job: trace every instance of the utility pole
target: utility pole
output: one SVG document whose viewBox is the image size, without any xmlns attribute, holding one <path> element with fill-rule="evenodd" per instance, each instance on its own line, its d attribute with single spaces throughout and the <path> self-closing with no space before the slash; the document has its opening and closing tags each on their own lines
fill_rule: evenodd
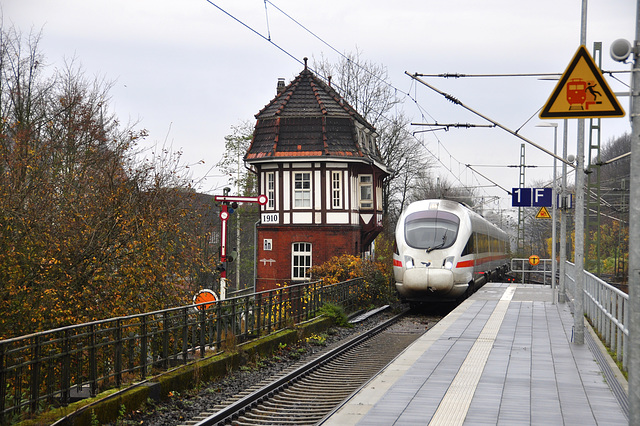
<svg viewBox="0 0 640 426">
<path fill-rule="evenodd" d="M 583 304 L 584 298 L 584 202 L 585 199 L 584 184 L 585 179 L 584 166 L 585 159 L 584 152 L 584 148 L 585 118 L 578 119 L 577 134 L 576 171 L 575 183 L 576 189 L 575 212 L 575 286 L 574 301 L 573 305 L 574 309 L 574 344 L 580 345 L 584 344 L 584 308 Z M 587 19 L 587 0 L 582 0 L 580 46 L 586 45 Z"/>
<path fill-rule="evenodd" d="M 628 364 L 629 378 L 629 425 L 640 425 L 640 237 L 640 179 L 640 28 L 640 0 L 638 0 L 636 14 L 636 32 L 632 50 L 633 54 L 633 65 L 631 85 L 631 125 L 632 129 L 630 171 L 629 216 L 629 320 L 629 360 Z"/>
<path fill-rule="evenodd" d="M 634 426 L 640 424 L 640 240 L 638 236 L 640 232 L 640 0 L 636 2 L 636 30 L 633 44 L 623 39 L 615 40 L 611 46 L 611 57 L 616 61 L 626 63 L 629 56 L 633 54 L 630 97 L 631 142 L 630 163 L 629 208 L 629 251 L 628 276 L 629 302 L 625 313 L 626 323 L 628 325 L 627 368 L 629 374 L 628 387 L 629 413 L 629 425 Z"/>
</svg>

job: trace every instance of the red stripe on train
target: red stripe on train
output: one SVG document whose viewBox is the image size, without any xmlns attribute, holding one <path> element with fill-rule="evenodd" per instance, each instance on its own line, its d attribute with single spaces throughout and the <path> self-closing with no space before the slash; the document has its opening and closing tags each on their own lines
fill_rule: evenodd
<svg viewBox="0 0 640 426">
<path fill-rule="evenodd" d="M 476 265 L 480 265 L 489 262 L 497 260 L 503 260 L 508 257 L 504 255 L 499 255 L 497 256 L 489 256 L 478 259 L 475 259 L 464 261 L 459 262 L 456 264 L 456 268 L 472 267 Z"/>
</svg>

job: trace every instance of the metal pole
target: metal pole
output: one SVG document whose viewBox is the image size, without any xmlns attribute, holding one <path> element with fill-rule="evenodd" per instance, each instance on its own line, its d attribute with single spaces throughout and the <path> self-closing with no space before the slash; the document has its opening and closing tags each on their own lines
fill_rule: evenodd
<svg viewBox="0 0 640 426">
<path fill-rule="evenodd" d="M 242 254 L 240 238 L 241 240 L 241 228 L 240 211 L 241 210 L 237 209 L 236 214 L 236 245 L 237 257 L 235 260 L 235 289 L 236 291 L 240 290 L 240 261 Z M 240 180 L 240 148 L 237 151 L 237 194 L 242 194 Z"/>
<path fill-rule="evenodd" d="M 259 219 L 254 225 L 254 257 L 253 284 L 253 293 L 257 292 L 257 258 L 258 254 L 257 237 L 257 227 L 261 222 Z"/>
<path fill-rule="evenodd" d="M 567 191 L 566 187 L 567 183 L 567 167 L 565 162 L 562 165 L 561 209 L 560 238 L 560 264 L 559 269 L 560 275 L 559 284 L 558 299 L 559 303 L 565 303 L 565 279 L 566 259 L 567 255 L 566 250 L 566 243 L 567 217 L 566 213 L 567 201 Z M 563 158 L 567 159 L 568 125 L 568 120 L 565 118 L 563 125 Z"/>
<path fill-rule="evenodd" d="M 557 269 L 556 252 L 556 242 L 557 238 L 556 233 L 556 217 L 557 195 L 556 182 L 557 176 L 556 172 L 557 162 L 556 155 L 557 157 L 557 131 L 558 123 L 544 123 L 536 126 L 539 127 L 553 127 L 554 131 L 554 149 L 553 172 L 552 199 L 552 245 L 551 256 L 552 260 L 551 269 L 552 304 L 555 304 L 557 299 L 556 294 L 557 290 L 556 285 L 556 273 Z M 545 268 L 545 285 L 546 283 L 546 266 Z M 562 164 L 566 167 L 565 163 Z"/>
<path fill-rule="evenodd" d="M 629 425 L 640 425 L 640 237 L 640 179 L 640 63 L 640 0 L 638 0 L 636 14 L 636 33 L 633 52 L 634 58 L 631 86 L 631 121 L 632 133 L 631 144 L 629 210 L 629 314 L 629 360 L 628 364 L 629 380 L 629 389 L 628 393 L 629 403 Z"/>
<path fill-rule="evenodd" d="M 585 123 L 584 119 L 578 119 L 576 163 L 576 175 L 575 182 L 576 187 L 575 220 L 575 279 L 574 310 L 574 344 L 580 345 L 584 344 L 584 310 L 583 306 L 584 278 L 584 185 L 585 178 L 584 167 L 584 135 Z M 582 0 L 581 28 L 580 44 L 585 46 L 586 42 L 587 16 L 587 0 Z"/>
<path fill-rule="evenodd" d="M 556 276 L 557 267 L 556 252 L 556 244 L 557 238 L 556 231 L 557 225 L 556 221 L 557 217 L 556 216 L 557 198 L 556 171 L 557 161 L 554 156 L 553 165 L 553 175 L 552 198 L 552 275 L 551 279 L 552 295 L 552 303 L 555 304 L 557 299 Z M 557 148 L 557 130 L 558 124 L 553 122 L 554 132 L 554 155 L 556 154 Z"/>
</svg>

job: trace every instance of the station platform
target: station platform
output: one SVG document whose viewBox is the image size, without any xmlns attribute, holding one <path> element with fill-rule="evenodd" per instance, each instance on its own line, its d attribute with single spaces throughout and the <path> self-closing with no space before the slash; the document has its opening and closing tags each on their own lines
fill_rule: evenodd
<svg viewBox="0 0 640 426">
<path fill-rule="evenodd" d="M 603 371 L 609 367 L 598 352 L 605 349 L 594 344 L 587 344 L 587 339 L 593 339 L 589 326 L 585 326 L 585 345 L 572 344 L 574 320 L 568 303 L 552 304 L 552 289 L 547 286 L 520 284 L 488 283 L 417 340 L 376 376 L 320 424 L 327 425 L 628 425 L 627 409 L 619 391 L 625 384 L 622 375 L 612 379 Z"/>
</svg>

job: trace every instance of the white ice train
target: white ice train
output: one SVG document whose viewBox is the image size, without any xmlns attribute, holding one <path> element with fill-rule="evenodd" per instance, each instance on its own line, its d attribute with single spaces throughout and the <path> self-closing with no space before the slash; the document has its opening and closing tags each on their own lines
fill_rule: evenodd
<svg viewBox="0 0 640 426">
<path fill-rule="evenodd" d="M 414 303 L 434 301 L 456 301 L 468 296 L 488 281 L 497 278 L 503 278 L 508 271 L 510 246 L 508 234 L 497 227 L 461 203 L 445 200 L 434 199 L 414 202 L 403 211 L 396 226 L 396 249 L 393 260 L 393 265 L 396 287 L 402 300 Z"/>
</svg>

